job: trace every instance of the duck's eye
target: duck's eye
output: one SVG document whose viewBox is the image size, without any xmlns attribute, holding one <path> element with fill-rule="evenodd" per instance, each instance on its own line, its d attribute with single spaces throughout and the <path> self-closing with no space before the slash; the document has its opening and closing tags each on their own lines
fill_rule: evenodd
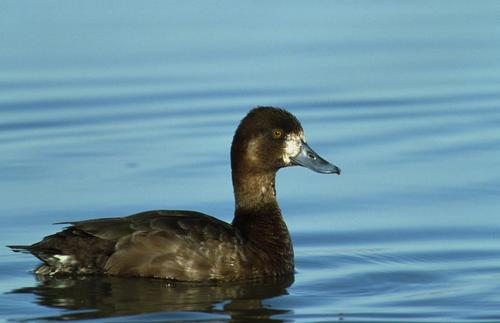
<svg viewBox="0 0 500 323">
<path fill-rule="evenodd" d="M 274 129 L 272 132 L 273 138 L 278 139 L 282 137 L 283 133 L 284 132 L 280 129 Z"/>
</svg>

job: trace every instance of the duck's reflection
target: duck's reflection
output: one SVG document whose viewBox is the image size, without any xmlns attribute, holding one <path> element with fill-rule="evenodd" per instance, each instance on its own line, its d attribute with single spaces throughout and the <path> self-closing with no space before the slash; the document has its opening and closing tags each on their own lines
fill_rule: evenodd
<svg viewBox="0 0 500 323">
<path fill-rule="evenodd" d="M 167 320 L 169 312 L 201 312 L 209 314 L 220 314 L 219 318 L 235 319 L 281 321 L 275 315 L 288 313 L 289 309 L 278 309 L 264 305 L 263 300 L 286 294 L 286 288 L 292 284 L 293 276 L 238 283 L 217 283 L 209 284 L 177 283 L 158 279 L 87 276 L 79 277 L 53 277 L 49 279 L 38 277 L 39 282 L 37 286 L 17 289 L 11 292 L 33 294 L 37 296 L 37 303 L 44 306 L 68 309 L 59 316 L 42 318 L 59 320 L 100 318 L 160 312 L 164 312 Z"/>
</svg>

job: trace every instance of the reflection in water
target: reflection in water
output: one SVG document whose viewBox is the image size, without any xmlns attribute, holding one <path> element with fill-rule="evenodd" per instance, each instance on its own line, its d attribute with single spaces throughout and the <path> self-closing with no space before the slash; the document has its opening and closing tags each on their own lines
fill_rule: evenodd
<svg viewBox="0 0 500 323">
<path fill-rule="evenodd" d="M 10 293 L 20 293 L 33 294 L 37 296 L 36 303 L 50 307 L 71 310 L 58 316 L 38 318 L 33 319 L 49 319 L 58 320 L 103 318 L 159 312 L 200 312 L 208 314 L 228 315 L 228 319 L 251 318 L 258 320 L 280 321 L 272 316 L 288 313 L 289 310 L 271 308 L 263 303 L 263 300 L 287 294 L 287 288 L 292 284 L 294 279 L 293 275 L 284 277 L 263 280 L 234 283 L 223 283 L 201 284 L 174 282 L 160 279 L 142 278 L 129 278 L 105 276 L 47 277 L 37 277 L 39 284 L 34 287 L 27 287 L 14 290 Z"/>
</svg>

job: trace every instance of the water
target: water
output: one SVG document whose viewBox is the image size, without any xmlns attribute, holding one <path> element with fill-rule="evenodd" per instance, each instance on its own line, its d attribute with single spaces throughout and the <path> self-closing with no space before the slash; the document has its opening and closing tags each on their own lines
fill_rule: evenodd
<svg viewBox="0 0 500 323">
<path fill-rule="evenodd" d="M 107 216 L 120 216 L 151 209 L 196 209 L 230 222 L 234 210 L 229 165 L 229 147 L 235 127 L 251 106 L 272 105 L 286 107 L 302 121 L 309 143 L 323 156 L 343 168 L 342 176 L 327 176 L 296 168 L 279 171 L 277 194 L 294 241 L 297 272 L 294 277 L 281 281 L 212 285 L 173 284 L 161 280 L 106 278 L 56 279 L 39 282 L 30 271 L 38 263 L 35 258 L 0 247 L 0 320 L 99 319 L 106 321 L 220 321 L 258 319 L 263 321 L 438 322 L 500 322 L 500 172 L 500 3 L 493 1 L 458 1 L 378 2 L 364 1 L 256 3 L 252 2 L 73 2 L 3 1 L 0 7 L 0 183 L 0 245 L 32 243 L 61 227 L 50 223 Z"/>
</svg>

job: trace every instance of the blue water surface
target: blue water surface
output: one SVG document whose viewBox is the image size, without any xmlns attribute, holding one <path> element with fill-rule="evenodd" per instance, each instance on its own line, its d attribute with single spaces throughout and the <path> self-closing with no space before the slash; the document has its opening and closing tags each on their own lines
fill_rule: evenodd
<svg viewBox="0 0 500 323">
<path fill-rule="evenodd" d="M 303 322 L 500 322 L 500 1 L 304 1 L 300 2 L 210 1 L 5 1 L 0 6 L 0 246 L 32 243 L 62 227 L 51 223 L 100 217 L 121 216 L 152 209 L 195 209 L 231 222 L 234 202 L 230 177 L 229 148 L 236 125 L 249 109 L 260 104 L 285 107 L 301 119 L 309 143 L 324 157 L 342 167 L 342 177 L 319 175 L 300 167 L 280 170 L 277 181 L 278 198 L 294 241 L 297 274 L 290 280 L 214 285 L 176 284 L 160 280 L 95 277 L 38 279 L 30 272 L 39 263 L 36 258 L 0 247 L 0 321 L 64 319 L 99 320 L 109 322 L 175 321 L 206 322 L 257 320 Z"/>
</svg>

